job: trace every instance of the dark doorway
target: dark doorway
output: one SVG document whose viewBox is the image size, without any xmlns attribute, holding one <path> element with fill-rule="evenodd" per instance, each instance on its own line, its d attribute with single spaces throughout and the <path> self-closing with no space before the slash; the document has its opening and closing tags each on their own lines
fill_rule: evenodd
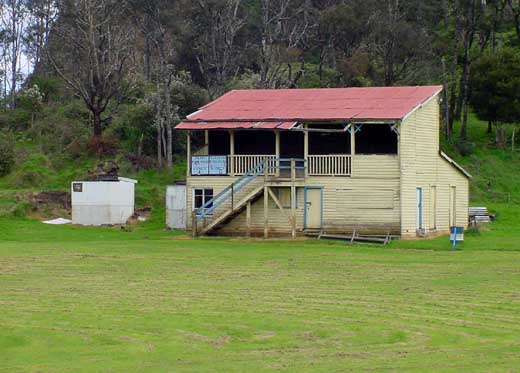
<svg viewBox="0 0 520 373">
<path fill-rule="evenodd" d="M 235 131 L 235 155 L 272 155 L 276 153 L 275 135 L 274 131 L 246 130 L 241 131 Z"/>
<path fill-rule="evenodd" d="M 280 131 L 280 158 L 298 158 L 302 159 L 304 156 L 304 133 L 300 132 Z"/>
<path fill-rule="evenodd" d="M 209 131 L 209 138 L 208 155 L 230 155 L 230 135 L 228 131 L 220 131 Z"/>
</svg>

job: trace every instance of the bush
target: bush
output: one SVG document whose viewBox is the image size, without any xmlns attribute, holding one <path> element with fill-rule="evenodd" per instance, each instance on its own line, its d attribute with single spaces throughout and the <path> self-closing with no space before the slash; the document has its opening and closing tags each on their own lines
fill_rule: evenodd
<svg viewBox="0 0 520 373">
<path fill-rule="evenodd" d="M 0 133 L 0 177 L 6 175 L 10 173 L 13 167 L 15 162 L 14 145 L 14 139 L 12 135 L 4 133 L 4 134 Z"/>
<path fill-rule="evenodd" d="M 468 156 L 472 154 L 475 150 L 476 144 L 465 140 L 460 139 L 456 141 L 455 146 L 459 153 L 463 156 Z"/>
<path fill-rule="evenodd" d="M 89 155 L 99 157 L 99 158 L 104 157 L 113 157 L 118 154 L 119 146 L 119 141 L 114 137 L 105 137 L 97 138 L 99 137 L 94 137 L 89 140 L 87 146 L 87 150 Z"/>
</svg>

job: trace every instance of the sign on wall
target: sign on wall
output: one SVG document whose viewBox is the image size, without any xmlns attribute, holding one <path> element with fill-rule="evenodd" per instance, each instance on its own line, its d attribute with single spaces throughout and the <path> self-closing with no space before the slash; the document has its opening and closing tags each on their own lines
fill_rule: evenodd
<svg viewBox="0 0 520 373">
<path fill-rule="evenodd" d="M 227 156 L 209 156 L 209 174 L 212 175 L 226 175 L 227 173 Z"/>
<path fill-rule="evenodd" d="M 192 156 L 192 164 L 191 171 L 192 175 L 227 175 L 227 156 Z"/>
</svg>

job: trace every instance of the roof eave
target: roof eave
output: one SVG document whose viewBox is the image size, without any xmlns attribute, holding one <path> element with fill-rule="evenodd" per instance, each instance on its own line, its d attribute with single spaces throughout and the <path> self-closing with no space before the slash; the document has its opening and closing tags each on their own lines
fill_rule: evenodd
<svg viewBox="0 0 520 373">
<path fill-rule="evenodd" d="M 425 106 L 426 105 L 431 101 L 434 99 L 442 92 L 443 88 L 442 87 L 432 95 L 415 107 L 408 113 L 402 118 L 403 123 L 406 120 L 418 110 Z"/>
<path fill-rule="evenodd" d="M 444 159 L 453 166 L 464 175 L 469 179 L 471 179 L 474 177 L 461 166 L 447 155 L 446 153 L 441 150 L 439 152 L 442 158 Z"/>
</svg>

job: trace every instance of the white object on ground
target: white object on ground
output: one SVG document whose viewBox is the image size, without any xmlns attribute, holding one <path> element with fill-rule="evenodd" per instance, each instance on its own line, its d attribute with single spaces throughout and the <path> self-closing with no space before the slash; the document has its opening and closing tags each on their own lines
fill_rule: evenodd
<svg viewBox="0 0 520 373">
<path fill-rule="evenodd" d="M 72 220 L 63 218 L 59 218 L 55 219 L 46 221 L 43 221 L 44 224 L 56 225 L 60 225 L 71 224 L 72 222 Z"/>
</svg>

